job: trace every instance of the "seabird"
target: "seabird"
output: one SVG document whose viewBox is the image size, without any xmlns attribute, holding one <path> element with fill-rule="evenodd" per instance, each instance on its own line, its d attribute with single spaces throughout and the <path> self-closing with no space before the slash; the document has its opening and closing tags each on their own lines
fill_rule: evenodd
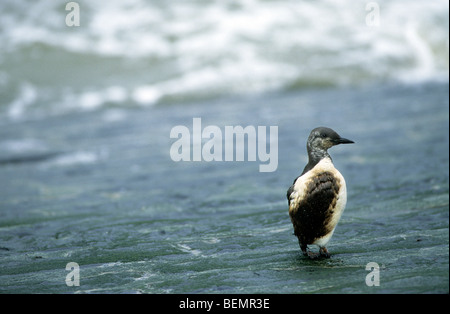
<svg viewBox="0 0 450 314">
<path fill-rule="evenodd" d="M 307 141 L 308 163 L 305 167 L 301 175 L 296 178 L 293 183 L 287 191 L 287 196 L 289 207 L 289 213 L 294 229 L 294 234 L 298 239 L 300 247 L 304 255 L 314 258 L 321 256 L 326 257 L 330 257 L 326 245 L 332 236 L 346 205 L 347 198 L 346 185 L 344 178 L 341 174 L 334 166 L 331 158 L 327 151 L 331 147 L 336 145 L 354 143 L 354 142 L 348 139 L 340 137 L 334 130 L 326 127 L 319 127 L 312 130 Z M 313 253 L 307 248 L 311 244 L 319 245 L 319 253 Z"/>
</svg>

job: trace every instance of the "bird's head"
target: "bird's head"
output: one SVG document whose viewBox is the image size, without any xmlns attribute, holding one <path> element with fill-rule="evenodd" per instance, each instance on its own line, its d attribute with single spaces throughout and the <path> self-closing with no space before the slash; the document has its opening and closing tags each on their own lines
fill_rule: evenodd
<svg viewBox="0 0 450 314">
<path fill-rule="evenodd" d="M 321 151 L 325 152 L 333 146 L 341 144 L 349 144 L 354 142 L 348 139 L 342 137 L 333 130 L 329 128 L 325 127 L 318 127 L 313 129 L 310 134 L 308 138 L 307 145 L 308 152 Z"/>
</svg>

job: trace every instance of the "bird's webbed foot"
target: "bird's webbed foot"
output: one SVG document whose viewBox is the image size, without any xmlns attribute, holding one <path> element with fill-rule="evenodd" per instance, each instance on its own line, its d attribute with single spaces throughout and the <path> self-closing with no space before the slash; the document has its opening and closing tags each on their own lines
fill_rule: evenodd
<svg viewBox="0 0 450 314">
<path fill-rule="evenodd" d="M 303 255 L 309 257 L 311 259 L 316 259 L 320 257 L 321 256 L 320 253 L 315 253 L 310 250 L 307 246 L 308 245 L 304 245 L 300 244 L 300 247 L 302 251 Z"/>
<path fill-rule="evenodd" d="M 330 258 L 331 256 L 326 247 L 320 247 L 319 252 L 319 254 L 321 257 Z"/>
<path fill-rule="evenodd" d="M 300 245 L 303 255 L 308 257 L 311 259 L 326 258 L 330 258 L 331 256 L 326 247 L 320 247 L 319 252 L 317 253 L 311 251 L 307 246 L 308 245 Z"/>
</svg>

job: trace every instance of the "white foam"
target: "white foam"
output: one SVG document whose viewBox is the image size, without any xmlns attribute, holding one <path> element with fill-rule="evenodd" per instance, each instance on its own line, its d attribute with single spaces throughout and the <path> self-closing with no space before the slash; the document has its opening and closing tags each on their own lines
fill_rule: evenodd
<svg viewBox="0 0 450 314">
<path fill-rule="evenodd" d="M 108 102 L 120 103 L 126 100 L 128 96 L 128 94 L 125 88 L 118 86 L 111 86 L 102 90 L 94 91 L 88 91 L 83 93 L 79 96 L 79 100 L 78 104 L 80 109 L 87 110 L 93 110 L 98 108 Z"/>
<path fill-rule="evenodd" d="M 48 149 L 47 145 L 43 142 L 39 140 L 32 138 L 26 138 L 22 139 L 12 140 L 0 141 L 0 150 L 5 151 L 16 154 L 18 153 L 39 152 L 45 151 Z"/>
<path fill-rule="evenodd" d="M 200 250 L 194 249 L 193 249 L 187 245 L 183 244 L 177 244 L 177 248 L 184 252 L 189 253 L 195 256 L 202 256 L 202 252 Z"/>
<path fill-rule="evenodd" d="M 54 158 L 50 161 L 52 165 L 63 166 L 68 166 L 82 164 L 91 164 L 95 163 L 100 159 L 98 155 L 92 152 L 82 151 L 77 151 L 77 152 L 65 154 Z"/>
<path fill-rule="evenodd" d="M 32 85 L 28 83 L 23 83 L 20 87 L 19 94 L 13 102 L 9 104 L 8 114 L 10 118 L 16 120 L 22 118 L 27 108 L 35 102 L 37 98 L 37 92 L 36 88 Z"/>
<path fill-rule="evenodd" d="M 131 94 L 131 98 L 137 103 L 145 106 L 154 104 L 159 100 L 162 95 L 162 94 L 158 89 L 153 86 L 149 85 L 145 85 L 143 86 L 139 86 L 134 89 Z"/>
<path fill-rule="evenodd" d="M 350 85 L 373 80 L 411 82 L 448 79 L 449 25 L 448 19 L 449 3 L 444 1 L 411 0 L 406 3 L 400 0 L 376 0 L 380 8 L 380 24 L 377 28 L 366 25 L 366 4 L 349 0 L 283 1 L 248 0 L 223 2 L 179 1 L 167 4 L 163 1 L 134 0 L 125 2 L 117 0 L 108 1 L 108 5 L 98 1 L 78 0 L 81 10 L 80 27 L 72 28 L 65 25 L 61 6 L 50 0 L 44 0 L 34 3 L 7 0 L 8 14 L 0 13 L 0 39 L 4 50 L 12 55 L 23 50 L 29 56 L 29 47 L 52 47 L 57 52 L 72 58 L 75 54 L 74 63 L 61 70 L 87 78 L 80 86 L 70 87 L 61 95 L 59 82 L 49 81 L 48 86 L 37 88 L 34 82 L 26 82 L 9 72 L 7 79 L 18 86 L 14 101 L 8 104 L 9 118 L 18 119 L 37 103 L 52 103 L 52 111 L 95 110 L 114 103 L 150 106 L 173 96 L 180 100 L 195 97 L 271 91 L 304 84 L 319 84 Z M 96 62 L 100 59 L 102 63 L 99 69 L 106 75 L 105 80 L 112 80 L 110 86 L 90 78 L 92 69 L 83 66 L 85 61 Z M 8 62 L 9 54 L 1 57 L 0 63 Z M 117 61 L 119 68 L 104 69 Z M 7 88 L 13 83 L 8 83 L 2 88 Z"/>
</svg>

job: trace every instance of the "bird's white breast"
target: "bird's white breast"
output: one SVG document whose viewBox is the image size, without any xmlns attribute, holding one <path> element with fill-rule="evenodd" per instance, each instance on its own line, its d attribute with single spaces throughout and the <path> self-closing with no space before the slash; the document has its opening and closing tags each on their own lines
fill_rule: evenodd
<svg viewBox="0 0 450 314">
<path fill-rule="evenodd" d="M 290 196 L 290 204 L 289 211 L 291 212 L 297 210 L 298 204 L 305 199 L 309 182 L 315 177 L 324 172 L 332 173 L 336 180 L 339 186 L 339 190 L 331 218 L 328 224 L 329 228 L 333 232 L 318 240 L 316 244 L 320 245 L 327 242 L 331 237 L 338 222 L 345 208 L 347 199 L 346 183 L 344 178 L 340 172 L 335 168 L 330 158 L 324 158 L 312 169 L 301 176 L 295 181 L 293 191 Z"/>
</svg>

